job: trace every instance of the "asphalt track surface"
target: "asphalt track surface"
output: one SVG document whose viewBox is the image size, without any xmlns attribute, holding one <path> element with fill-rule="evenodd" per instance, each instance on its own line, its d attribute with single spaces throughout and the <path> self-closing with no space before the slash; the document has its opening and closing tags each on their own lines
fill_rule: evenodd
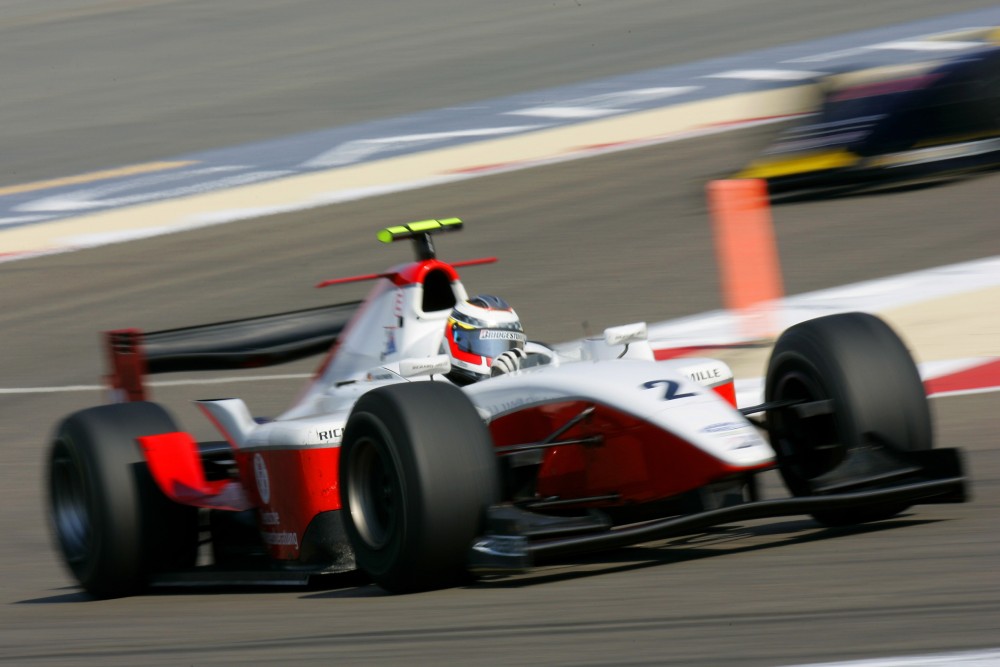
<svg viewBox="0 0 1000 667">
<path fill-rule="evenodd" d="M 96 391 L 4 394 L 0 400 L 0 528 L 7 537 L 1 544 L 0 664 L 192 665 L 339 662 L 346 664 L 775 665 L 996 647 L 1000 620 L 1000 449 L 996 442 L 1000 393 L 933 400 L 939 443 L 965 447 L 975 495 L 972 504 L 920 507 L 896 520 L 856 529 L 824 530 L 805 518 L 741 524 L 703 536 L 637 547 L 458 589 L 395 597 L 350 579 L 312 590 L 172 591 L 123 600 L 93 601 L 78 592 L 55 558 L 44 522 L 41 477 L 46 438 L 60 416 L 102 400 Z M 763 140 L 760 129 L 621 153 L 303 212 L 0 266 L 0 320 L 5 387 L 66 387 L 95 384 L 102 370 L 96 331 L 126 325 L 152 330 L 347 300 L 364 294 L 361 286 L 314 290 L 310 286 L 325 278 L 376 271 L 409 257 L 409 247 L 376 245 L 373 234 L 381 226 L 428 217 L 461 215 L 470 227 L 437 244 L 447 260 L 497 254 L 500 264 L 463 271 L 469 290 L 497 292 L 513 301 L 533 337 L 554 342 L 638 318 L 657 321 L 721 306 L 702 190 L 705 180 L 724 172 Z M 908 192 L 788 205 L 775 212 L 787 292 L 797 293 L 1000 253 L 994 211 L 1000 175 Z M 822 21 L 794 15 L 792 2 L 733 3 L 729 13 L 693 13 L 696 6 L 726 8 L 727 2 L 677 5 L 715 46 L 684 41 L 683 20 L 662 17 L 657 3 L 624 3 L 622 12 L 645 38 L 607 43 L 634 49 L 622 61 L 595 59 L 581 71 L 567 63 L 568 51 L 541 58 L 546 24 L 524 4 L 510 11 L 534 30 L 506 54 L 544 63 L 520 83 L 500 61 L 505 54 L 463 33 L 464 14 L 441 14 L 445 28 L 415 14 L 406 34 L 450 47 L 485 70 L 468 98 L 686 60 L 693 49 L 738 50 L 863 27 L 934 15 L 936 3 L 875 2 L 837 13 L 831 1 Z M 31 179 L 174 154 L 177 142 L 246 140 L 325 124 L 310 104 L 307 75 L 297 96 L 281 86 L 280 69 L 298 73 L 320 3 L 302 2 L 271 18 L 291 22 L 297 8 L 304 16 L 283 43 L 247 2 L 242 31 L 272 41 L 268 58 L 249 62 L 242 41 L 230 43 L 233 64 L 276 68 L 242 97 L 228 98 L 248 118 L 210 114 L 172 74 L 162 74 L 175 124 L 156 122 L 152 101 L 109 115 L 102 129 L 79 124 L 64 110 L 65 133 L 42 155 L 31 152 Z M 21 31 L 44 30 L 37 6 L 92 11 L 68 22 L 68 35 L 86 27 L 142 43 L 143 30 L 190 21 L 197 4 L 174 2 L 47 3 L 30 4 Z M 211 435 L 187 403 L 191 398 L 240 394 L 257 414 L 273 414 L 288 405 L 301 383 L 274 381 L 157 389 L 155 395 L 198 435 Z M 611 4 L 552 3 L 552 9 L 588 11 L 595 44 L 617 24 L 598 10 Z M 459 78 L 430 61 L 440 99 L 460 101 Z M 762 22 L 775 15 L 787 18 L 779 37 Z M 678 31 L 680 47 L 662 39 L 655 27 Z M 237 34 L 216 27 L 217 49 Z M 204 40 L 172 50 L 181 61 Z M 73 77 L 65 76 L 62 103 L 71 102 Z M 202 113 L 218 124 L 193 131 Z M 297 363 L 274 372 L 303 372 L 309 365 Z M 436 104 L 428 91 L 412 108 Z M 388 39 L 374 32 L 357 45 Z M 148 67 L 137 54 L 133 76 Z M 958 3 L 950 11 L 987 4 Z M 565 23 L 553 17 L 548 33 Z"/>
</svg>

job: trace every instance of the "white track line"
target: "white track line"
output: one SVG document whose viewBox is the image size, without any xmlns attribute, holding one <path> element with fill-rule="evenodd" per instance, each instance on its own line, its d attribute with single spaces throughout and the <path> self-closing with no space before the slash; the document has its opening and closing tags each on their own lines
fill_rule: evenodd
<svg viewBox="0 0 1000 667">
<path fill-rule="evenodd" d="M 931 654 L 920 656 L 882 658 L 824 663 L 814 663 L 792 666 L 788 667 L 996 667 L 1000 666 L 1000 648 L 992 650 Z"/>
<path fill-rule="evenodd" d="M 748 70 L 731 70 L 708 75 L 704 78 L 737 79 L 742 80 L 765 81 L 795 81 L 812 79 L 821 76 L 822 72 L 797 70 L 761 69 L 750 69 Z"/>
<path fill-rule="evenodd" d="M 213 385 L 246 382 L 305 380 L 313 377 L 313 372 L 292 374 L 259 375 L 251 376 L 230 376 L 147 382 L 147 386 L 154 388 Z M 931 362 L 919 365 L 921 376 L 924 380 L 939 378 L 952 373 L 970 369 L 984 363 L 991 363 L 993 358 L 974 358 Z M 54 393 L 107 391 L 108 387 L 101 385 L 69 385 L 64 386 L 0 388 L 0 395 L 49 394 Z M 762 402 L 763 378 L 738 378 L 735 383 L 739 406 L 745 406 Z M 983 388 L 934 393 L 932 397 L 941 397 L 967 395 L 1000 391 L 1000 386 Z"/>
<path fill-rule="evenodd" d="M 313 377 L 313 373 L 261 375 L 253 376 L 234 376 L 163 381 L 152 381 L 145 384 L 151 387 L 166 387 L 223 384 L 241 382 L 253 382 L 283 380 L 301 380 Z M 67 386 L 33 387 L 21 388 L 0 388 L 0 395 L 33 394 L 38 394 L 70 392 L 106 391 L 108 387 L 101 385 L 69 385 Z"/>
<path fill-rule="evenodd" d="M 841 286 L 782 299 L 779 310 L 783 311 L 785 328 L 796 322 L 831 313 L 858 310 L 872 312 L 979 289 L 1000 284 L 1000 256 L 997 256 Z M 654 324 L 649 327 L 651 342 L 658 348 L 738 343 L 746 338 L 740 333 L 739 318 L 726 311 L 714 311 L 698 315 Z M 301 373 L 156 381 L 148 383 L 153 387 L 187 386 L 282 380 L 300 380 L 310 378 L 312 373 Z M 924 379 L 931 379 L 962 371 L 992 361 L 993 357 L 970 357 L 921 363 L 921 373 Z M 95 391 L 106 389 L 99 385 L 72 385 L 59 387 L 0 388 L 0 395 Z M 747 378 L 737 382 L 738 392 L 749 402 L 760 393 L 761 378 Z M 953 395 L 1000 390 L 988 388 L 938 394 Z"/>
</svg>

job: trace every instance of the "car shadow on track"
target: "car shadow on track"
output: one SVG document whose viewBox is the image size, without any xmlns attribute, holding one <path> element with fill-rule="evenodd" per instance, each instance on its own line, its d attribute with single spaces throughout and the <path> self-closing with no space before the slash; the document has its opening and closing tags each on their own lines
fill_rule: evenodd
<svg viewBox="0 0 1000 667">
<path fill-rule="evenodd" d="M 479 588 L 510 589 L 631 571 L 716 557 L 811 543 L 832 539 L 935 523 L 947 519 L 921 519 L 904 517 L 875 523 L 847 527 L 825 528 L 808 519 L 753 525 L 732 525 L 651 543 L 540 563 L 536 568 L 524 574 L 483 577 L 463 587 L 472 590 Z M 358 571 L 315 577 L 307 586 L 240 585 L 158 586 L 144 594 L 148 597 L 163 596 L 272 593 L 279 594 L 297 593 L 304 599 L 340 599 L 386 597 L 392 595 L 370 582 L 367 576 Z M 16 604 L 67 604 L 102 602 L 73 586 L 59 588 L 56 595 L 18 601 Z"/>
<path fill-rule="evenodd" d="M 368 597 L 389 594 L 370 584 L 369 578 L 361 572 L 347 572 L 343 573 L 323 575 L 315 577 L 306 585 L 285 584 L 281 585 L 267 584 L 258 585 L 236 584 L 164 585 L 152 587 L 141 596 L 143 597 L 215 595 L 224 594 L 282 594 L 321 591 L 325 594 L 344 592 L 346 597 Z M 14 604 L 51 604 L 96 603 L 105 601 L 94 597 L 75 586 L 68 586 L 57 590 L 66 592 L 44 597 L 22 600 Z"/>
<path fill-rule="evenodd" d="M 85 602 L 93 602 L 95 599 L 87 593 L 74 586 L 68 586 L 57 590 L 64 590 L 68 592 L 44 597 L 16 601 L 14 604 L 63 604 Z"/>
<path fill-rule="evenodd" d="M 825 541 L 831 539 L 936 523 L 942 519 L 915 519 L 901 518 L 874 523 L 847 527 L 825 528 L 808 519 L 765 524 L 757 526 L 723 526 L 713 530 L 652 543 L 539 564 L 538 570 L 517 577 L 483 578 L 469 588 L 517 588 L 661 566 L 711 558 Z"/>
</svg>

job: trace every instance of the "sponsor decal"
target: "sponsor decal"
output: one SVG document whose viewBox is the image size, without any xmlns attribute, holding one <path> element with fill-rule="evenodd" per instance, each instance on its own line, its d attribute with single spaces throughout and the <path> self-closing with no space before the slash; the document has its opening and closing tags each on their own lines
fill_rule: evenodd
<svg viewBox="0 0 1000 667">
<path fill-rule="evenodd" d="M 297 536 L 295 533 L 289 532 L 276 532 L 262 531 L 261 535 L 264 542 L 269 545 L 288 546 L 298 547 Z"/>
<path fill-rule="evenodd" d="M 417 375 L 432 370 L 436 370 L 440 364 L 433 362 L 422 363 L 420 362 L 415 362 L 410 364 L 409 368 L 412 374 Z"/>
<path fill-rule="evenodd" d="M 718 433 L 731 431 L 749 427 L 752 424 L 739 422 L 724 422 L 720 423 L 712 424 L 701 429 L 702 432 L 709 433 Z"/>
<path fill-rule="evenodd" d="M 731 450 L 751 448 L 762 444 L 760 439 L 754 436 L 741 436 L 737 437 L 726 438 L 734 441 L 727 446 Z"/>
<path fill-rule="evenodd" d="M 693 392 L 689 392 L 679 393 L 680 384 L 673 380 L 654 380 L 643 383 L 642 388 L 647 389 L 653 389 L 659 387 L 663 387 L 663 395 L 662 400 L 676 400 L 696 396 L 697 394 Z"/>
<path fill-rule="evenodd" d="M 267 525 L 278 525 L 280 522 L 280 518 L 277 512 L 261 512 L 261 520 L 262 524 Z"/>
<path fill-rule="evenodd" d="M 484 409 L 492 415 L 498 415 L 515 410 L 519 408 L 526 407 L 559 398 L 559 394 L 550 394 L 541 393 L 531 395 L 516 397 L 485 406 Z"/>
<path fill-rule="evenodd" d="M 268 504 L 270 500 L 270 488 L 269 477 L 265 462 L 260 453 L 254 455 L 253 465 L 256 484 L 259 496 L 264 504 Z"/>
<path fill-rule="evenodd" d="M 402 318 L 403 310 L 403 291 L 401 288 L 397 288 L 395 291 L 393 303 L 393 314 L 397 317 Z"/>
<path fill-rule="evenodd" d="M 527 404 L 532 401 L 531 399 L 523 398 L 516 398 L 510 400 L 488 406 L 487 411 L 494 415 L 510 411 Z"/>
<path fill-rule="evenodd" d="M 344 428 L 332 428 L 334 429 L 318 430 L 317 435 L 318 439 L 322 441 L 339 441 L 342 439 L 344 432 Z"/>
<path fill-rule="evenodd" d="M 395 334 L 396 326 L 384 326 L 386 337 L 385 345 L 381 355 L 382 361 L 388 356 L 396 353 L 397 349 L 395 339 Z"/>
<path fill-rule="evenodd" d="M 488 329 L 480 330 L 480 339 L 487 340 L 503 340 L 526 341 L 526 335 L 520 332 Z"/>
<path fill-rule="evenodd" d="M 697 370 L 687 373 L 687 376 L 692 380 L 698 382 L 710 381 L 722 377 L 721 369 L 717 367 L 712 368 Z"/>
</svg>

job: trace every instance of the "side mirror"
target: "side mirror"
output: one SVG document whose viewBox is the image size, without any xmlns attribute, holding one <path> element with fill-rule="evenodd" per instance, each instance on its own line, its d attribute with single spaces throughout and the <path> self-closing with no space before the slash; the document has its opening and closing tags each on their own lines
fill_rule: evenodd
<svg viewBox="0 0 1000 667">
<path fill-rule="evenodd" d="M 611 359 L 629 358 L 634 359 L 654 359 L 654 355 L 647 341 L 648 335 L 648 329 L 645 321 L 629 324 L 606 328 L 602 338 L 587 338 L 583 340 L 583 347 L 581 353 L 582 358 L 595 361 Z"/>
<path fill-rule="evenodd" d="M 604 340 L 606 344 L 610 346 L 621 345 L 627 345 L 631 343 L 647 340 L 648 333 L 646 322 L 639 322 L 630 324 L 611 327 L 604 330 Z"/>
</svg>

